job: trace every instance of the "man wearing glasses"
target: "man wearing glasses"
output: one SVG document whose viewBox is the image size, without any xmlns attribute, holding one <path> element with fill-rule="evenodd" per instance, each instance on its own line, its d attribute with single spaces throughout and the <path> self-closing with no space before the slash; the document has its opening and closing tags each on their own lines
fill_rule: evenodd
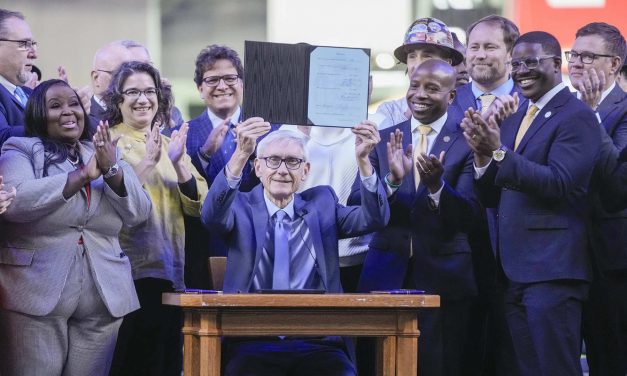
<svg viewBox="0 0 627 376">
<path fill-rule="evenodd" d="M 112 42 L 105 45 L 97 50 L 94 56 L 91 74 L 91 82 L 93 91 L 93 95 L 91 99 L 90 115 L 97 125 L 100 120 L 104 120 L 106 110 L 106 106 L 102 97 L 110 84 L 113 72 L 123 63 L 132 60 L 129 51 L 123 46 L 116 42 Z"/>
<path fill-rule="evenodd" d="M 31 69 L 33 62 L 37 57 L 36 49 L 37 45 L 33 38 L 29 25 L 25 22 L 24 17 L 21 13 L 0 8 L 0 147 L 10 136 L 24 136 L 24 111 L 28 97 L 32 90 L 24 86 L 31 78 L 32 74 Z"/>
<path fill-rule="evenodd" d="M 577 31 L 572 50 L 566 52 L 569 76 L 579 98 L 597 112 L 602 125 L 599 129 L 604 140 L 590 188 L 592 207 L 590 224 L 592 237 L 591 245 L 595 268 L 594 279 L 590 288 L 590 297 L 584 308 L 583 334 L 586 345 L 586 353 L 591 376 L 600 375 L 627 375 L 627 279 L 627 210 L 609 214 L 603 209 L 602 202 L 616 197 L 605 197 L 604 187 L 611 186 L 613 169 L 621 150 L 627 146 L 627 95 L 616 83 L 616 78 L 620 73 L 627 50 L 625 39 L 617 28 L 606 23 L 596 22 L 585 25 Z"/>
<path fill-rule="evenodd" d="M 561 81 L 561 48 L 556 38 L 550 34 L 540 31 L 523 34 L 514 45 L 511 64 L 513 80 L 530 103 L 503 121 L 500 128 L 493 117 L 487 123 L 472 109 L 462 122 L 466 140 L 475 154 L 475 177 L 481 200 L 486 207 L 495 208 L 497 215 L 490 229 L 499 269 L 498 274 L 505 287 L 505 311 L 514 346 L 516 361 L 520 375 L 580 375 L 581 319 L 583 302 L 586 298 L 592 274 L 587 245 L 587 189 L 600 145 L 599 124 L 592 110 L 575 97 Z"/>
<path fill-rule="evenodd" d="M 342 292 L 339 274 L 338 238 L 358 236 L 384 227 L 389 219 L 389 210 L 384 190 L 367 156 L 380 139 L 376 126 L 367 120 L 359 124 L 352 130 L 356 134 L 355 153 L 361 179 L 361 205 L 347 207 L 339 204 L 337 197 L 330 186 L 320 186 L 296 193 L 301 183 L 306 179 L 310 168 L 303 136 L 298 132 L 283 130 L 273 132 L 259 142 L 253 168 L 262 183 L 249 192 L 238 191 L 244 168 L 254 151 L 258 138 L 270 131 L 270 124 L 259 118 L 251 118 L 238 125 L 237 146 L 228 163 L 217 176 L 204 203 L 201 218 L 207 228 L 221 233 L 230 246 L 224 283 L 224 293 L 251 292 L 267 289 L 276 290 L 293 290 L 314 289 L 337 293 Z M 265 375 L 288 374 L 311 375 L 356 375 L 355 368 L 349 357 L 348 343 L 338 337 L 325 337 L 312 339 L 288 337 L 229 339 L 225 354 L 224 375 Z"/>
</svg>

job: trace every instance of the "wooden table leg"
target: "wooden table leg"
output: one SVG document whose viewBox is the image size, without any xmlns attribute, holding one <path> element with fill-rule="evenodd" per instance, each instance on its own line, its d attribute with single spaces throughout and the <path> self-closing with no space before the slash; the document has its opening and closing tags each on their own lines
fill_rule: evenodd
<svg viewBox="0 0 627 376">
<path fill-rule="evenodd" d="M 200 316 L 198 333 L 200 338 L 199 343 L 199 354 L 194 354 L 199 361 L 199 376 L 220 376 L 221 366 L 221 338 L 219 334 L 219 315 L 217 311 L 209 310 L 203 310 L 198 312 Z"/>
<path fill-rule="evenodd" d="M 400 334 L 396 338 L 396 376 L 416 376 L 418 368 L 418 338 L 419 334 L 418 327 L 418 320 L 416 312 L 399 312 L 397 317 Z"/>
<path fill-rule="evenodd" d="M 397 350 L 397 342 L 395 336 L 390 336 L 386 337 L 377 337 L 376 340 L 377 344 L 376 353 L 376 375 L 389 376 L 395 376 L 396 372 Z"/>
<path fill-rule="evenodd" d="M 184 310 L 184 325 L 182 329 L 183 336 L 184 356 L 183 363 L 184 375 L 197 376 L 199 371 L 194 369 L 194 359 L 198 359 L 193 354 L 198 351 L 198 342 L 197 329 L 194 324 L 194 312 L 190 310 Z"/>
</svg>

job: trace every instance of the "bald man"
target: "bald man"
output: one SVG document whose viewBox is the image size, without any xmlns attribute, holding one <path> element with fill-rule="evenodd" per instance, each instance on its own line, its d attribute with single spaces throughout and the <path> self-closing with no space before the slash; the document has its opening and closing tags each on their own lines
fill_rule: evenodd
<svg viewBox="0 0 627 376">
<path fill-rule="evenodd" d="M 365 261 L 359 287 L 360 291 L 382 290 L 403 288 L 424 290 L 441 296 L 441 308 L 420 311 L 421 334 L 419 347 L 420 375 L 461 375 L 462 360 L 466 346 L 469 310 L 476 291 L 467 232 L 481 214 L 481 207 L 473 192 L 473 165 L 472 156 L 458 123 L 446 113 L 455 96 L 456 70 L 444 60 L 432 59 L 422 63 L 412 72 L 406 97 L 413 118 L 381 131 L 381 141 L 376 147 L 370 157 L 377 174 L 384 178 L 391 210 L 391 218 L 386 228 L 374 234 Z M 355 189 L 352 199 L 356 201 L 359 192 Z"/>
<path fill-rule="evenodd" d="M 127 48 L 116 42 L 112 42 L 105 45 L 97 50 L 94 57 L 91 74 L 91 83 L 94 94 L 91 100 L 91 109 L 90 114 L 92 118 L 98 121 L 103 119 L 106 109 L 102 96 L 105 92 L 110 84 L 113 72 L 124 62 L 133 60 L 131 54 Z"/>
</svg>

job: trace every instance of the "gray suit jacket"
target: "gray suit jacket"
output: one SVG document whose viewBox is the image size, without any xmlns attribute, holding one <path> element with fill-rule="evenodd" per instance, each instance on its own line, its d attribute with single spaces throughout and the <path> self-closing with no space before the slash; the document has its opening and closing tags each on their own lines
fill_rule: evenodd
<svg viewBox="0 0 627 376">
<path fill-rule="evenodd" d="M 0 175 L 4 176 L 6 186 L 16 186 L 17 196 L 6 212 L 1 216 L 0 251 L 0 306 L 5 309 L 38 316 L 49 314 L 58 302 L 79 241 L 82 236 L 95 282 L 102 298 L 112 316 L 119 317 L 139 308 L 139 304 L 132 279 L 129 260 L 119 247 L 118 234 L 123 225 L 129 226 L 139 224 L 147 218 L 151 209 L 151 202 L 138 180 L 132 168 L 123 161 L 117 161 L 124 172 L 124 181 L 127 197 L 118 197 L 101 177 L 91 182 L 91 201 L 88 207 L 85 188 L 65 201 L 62 193 L 68 173 L 75 169 L 68 161 L 49 166 L 47 177 L 42 176 L 44 157 L 43 146 L 39 138 L 13 137 L 4 144 L 0 158 Z M 81 142 L 81 153 L 84 161 L 88 161 L 94 150 L 91 142 Z"/>
</svg>

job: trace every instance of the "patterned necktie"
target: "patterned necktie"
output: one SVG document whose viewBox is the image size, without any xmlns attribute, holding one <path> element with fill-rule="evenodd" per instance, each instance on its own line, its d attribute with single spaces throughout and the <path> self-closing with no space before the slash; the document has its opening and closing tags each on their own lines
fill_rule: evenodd
<svg viewBox="0 0 627 376">
<path fill-rule="evenodd" d="M 14 94 L 15 96 L 22 105 L 25 108 L 28 98 L 21 87 L 17 86 L 14 92 Z"/>
<path fill-rule="evenodd" d="M 531 105 L 528 109 L 526 114 L 522 121 L 516 136 L 514 150 L 516 150 L 521 141 L 528 130 L 533 120 L 536 113 L 539 109 L 536 105 Z"/>
<path fill-rule="evenodd" d="M 482 95 L 479 98 L 481 106 L 481 113 L 485 113 L 496 98 L 496 96 L 492 94 L 487 93 Z"/>
<path fill-rule="evenodd" d="M 286 222 L 287 216 L 286 211 L 280 210 L 275 213 L 274 242 L 274 261 L 273 272 L 272 289 L 285 290 L 290 288 L 290 265 L 289 242 L 290 225 Z"/>
<path fill-rule="evenodd" d="M 428 142 L 427 138 L 428 134 L 430 134 L 432 130 L 431 126 L 425 125 L 420 125 L 413 131 L 418 131 L 420 134 L 420 138 L 417 147 L 414 147 L 414 156 L 413 160 L 414 164 L 413 169 L 414 167 L 414 172 L 415 188 L 417 189 L 420 183 L 420 176 L 418 172 L 417 165 L 418 156 L 422 153 L 427 153 L 428 149 Z"/>
<path fill-rule="evenodd" d="M 229 127 L 223 141 L 222 150 L 224 154 L 225 160 L 226 161 L 228 161 L 231 157 L 236 147 L 236 138 L 234 134 L 233 133 L 233 129 L 231 125 L 229 123 Z"/>
</svg>

